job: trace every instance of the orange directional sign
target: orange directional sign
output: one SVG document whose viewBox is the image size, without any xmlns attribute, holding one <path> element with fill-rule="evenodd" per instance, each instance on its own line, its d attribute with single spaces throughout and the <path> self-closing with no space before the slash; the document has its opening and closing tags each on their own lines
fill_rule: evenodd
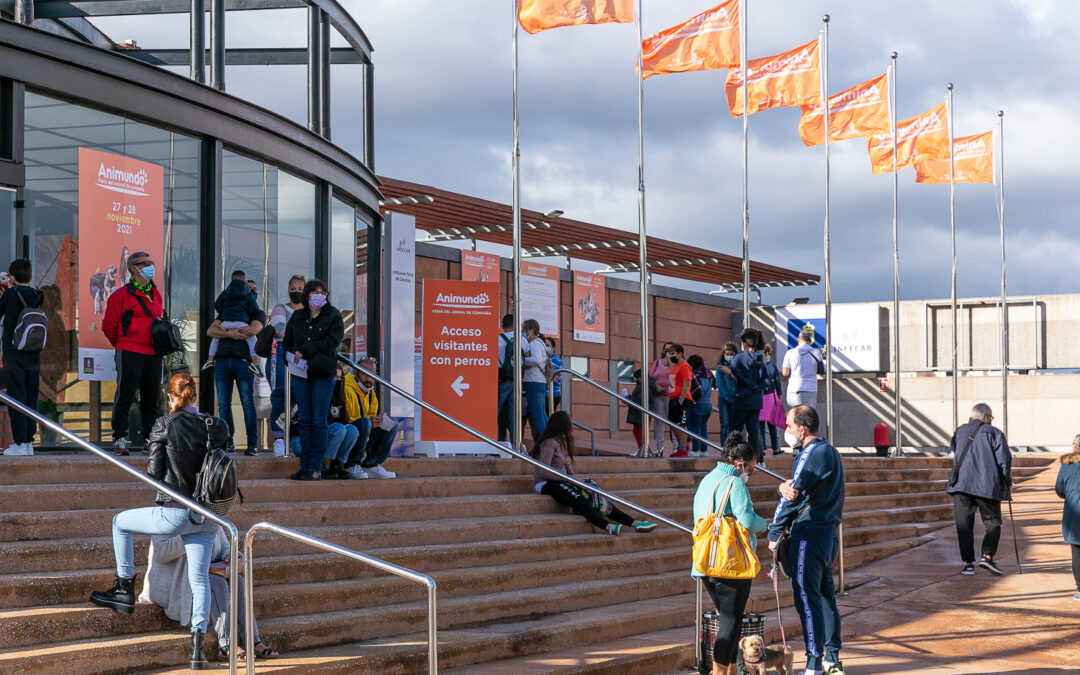
<svg viewBox="0 0 1080 675">
<path fill-rule="evenodd" d="M 497 343 L 499 330 L 497 307 L 499 296 L 499 283 L 489 282 L 425 279 L 423 285 L 422 379 L 424 400 L 443 412 L 490 437 L 496 436 L 498 371 Z M 425 410 L 421 421 L 422 441 L 476 441 L 473 437 Z"/>
</svg>

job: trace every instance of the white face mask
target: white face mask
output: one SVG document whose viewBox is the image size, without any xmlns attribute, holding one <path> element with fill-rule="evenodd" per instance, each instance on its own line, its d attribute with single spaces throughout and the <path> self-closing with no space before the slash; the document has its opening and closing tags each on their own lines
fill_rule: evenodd
<svg viewBox="0 0 1080 675">
<path fill-rule="evenodd" d="M 739 474 L 739 478 L 742 482 L 743 484 L 747 484 L 750 476 L 750 474 L 745 472 Z"/>
<path fill-rule="evenodd" d="M 784 437 L 786 442 L 793 448 L 801 448 L 801 441 L 794 435 L 789 432 L 785 431 Z"/>
</svg>

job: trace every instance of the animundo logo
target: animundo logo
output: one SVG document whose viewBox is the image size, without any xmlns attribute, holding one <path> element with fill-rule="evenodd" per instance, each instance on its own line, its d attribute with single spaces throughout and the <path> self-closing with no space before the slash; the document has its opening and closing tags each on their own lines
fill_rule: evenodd
<svg viewBox="0 0 1080 675">
<path fill-rule="evenodd" d="M 434 302 L 434 306 L 453 309 L 481 308 L 488 307 L 490 303 L 490 296 L 486 293 L 480 293 L 476 295 L 459 295 L 440 292 Z"/>
<path fill-rule="evenodd" d="M 136 196 L 149 196 L 147 189 L 149 179 L 146 169 L 140 169 L 134 172 L 110 166 L 106 167 L 105 163 L 100 163 L 97 175 L 97 185 L 108 190 Z"/>
</svg>

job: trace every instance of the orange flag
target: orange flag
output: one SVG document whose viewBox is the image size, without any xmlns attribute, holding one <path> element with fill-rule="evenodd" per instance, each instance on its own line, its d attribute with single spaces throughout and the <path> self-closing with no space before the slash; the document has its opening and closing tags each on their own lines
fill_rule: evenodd
<svg viewBox="0 0 1080 675">
<path fill-rule="evenodd" d="M 953 143 L 954 176 L 955 182 L 981 183 L 992 183 L 994 179 L 993 140 L 993 130 L 984 133 L 955 139 Z M 947 156 L 943 159 L 916 159 L 914 164 L 916 172 L 916 183 L 950 183 L 949 160 Z"/>
<path fill-rule="evenodd" d="M 887 88 L 887 75 L 883 75 L 829 97 L 829 113 L 830 141 L 838 141 L 885 131 L 891 132 Z M 799 134 L 805 145 L 811 146 L 823 143 L 824 116 L 820 104 L 804 106 L 799 125 Z"/>
<path fill-rule="evenodd" d="M 948 134 L 946 104 L 943 102 L 923 114 L 897 123 L 897 169 L 909 166 L 917 158 L 924 159 L 948 157 Z M 873 173 L 890 173 L 893 169 L 892 154 L 893 150 L 891 130 L 873 134 L 868 140 L 868 148 Z"/>
<path fill-rule="evenodd" d="M 737 66 L 741 61 L 739 29 L 739 0 L 730 0 L 698 15 L 683 23 L 645 38 L 642 43 L 644 78 L 659 74 L 727 68 Z"/>
<path fill-rule="evenodd" d="M 751 113 L 779 106 L 813 105 L 821 102 L 821 87 L 819 61 L 819 41 L 816 39 L 789 51 L 773 56 L 748 61 L 748 85 Z M 725 86 L 729 107 L 733 117 L 741 116 L 743 108 L 742 71 L 740 67 L 734 67 L 729 71 Z"/>
<path fill-rule="evenodd" d="M 543 30 L 565 26 L 607 23 L 611 22 L 630 23 L 634 22 L 633 0 L 519 0 L 518 20 L 523 29 L 529 33 L 537 33 Z"/>
</svg>

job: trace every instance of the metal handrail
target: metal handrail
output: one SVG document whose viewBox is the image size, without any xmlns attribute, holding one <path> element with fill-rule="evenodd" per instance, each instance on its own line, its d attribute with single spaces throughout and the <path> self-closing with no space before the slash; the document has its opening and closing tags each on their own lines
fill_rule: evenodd
<svg viewBox="0 0 1080 675">
<path fill-rule="evenodd" d="M 380 570 L 426 585 L 428 593 L 428 654 L 429 672 L 434 675 L 438 672 L 437 645 L 437 618 L 436 583 L 431 577 L 296 531 L 267 522 L 260 522 L 251 526 L 245 535 L 244 548 L 245 620 L 247 666 L 247 675 L 255 674 L 253 551 L 254 536 L 260 531 L 266 530 L 327 552 L 343 556 L 367 564 Z M 235 556 L 231 556 L 229 563 L 233 563 Z"/>
<path fill-rule="evenodd" d="M 98 447 L 84 440 L 60 425 L 12 398 L 4 392 L 0 392 L 0 402 L 59 434 L 91 453 L 96 455 L 125 472 L 165 494 L 188 509 L 200 514 L 221 526 L 228 532 L 232 551 L 239 550 L 239 539 L 237 529 L 233 523 L 225 519 L 170 487 L 156 480 L 125 462 L 120 460 Z M 230 609 L 229 628 L 230 655 L 229 660 L 229 675 L 236 675 L 238 646 L 236 641 L 238 625 L 237 611 L 238 607 L 237 565 L 236 556 L 230 556 L 229 565 L 229 605 Z"/>
<path fill-rule="evenodd" d="M 571 424 L 579 428 L 580 428 L 590 434 L 591 455 L 596 457 L 597 453 L 595 443 L 595 437 L 596 433 L 594 429 L 575 420 L 571 419 Z"/>
<path fill-rule="evenodd" d="M 434 415 L 503 453 L 507 453 L 534 466 L 542 469 L 563 481 L 604 496 L 613 502 L 654 519 L 689 534 L 693 529 L 593 485 L 588 484 L 575 477 L 560 471 L 502 443 L 496 441 L 425 402 L 413 396 L 401 388 L 376 374 L 360 366 L 342 354 L 337 354 L 338 360 L 383 385 L 412 403 L 426 410 Z"/>
<path fill-rule="evenodd" d="M 607 393 L 611 396 L 621 401 L 643 413 L 660 420 L 666 425 L 686 434 L 691 438 L 699 441 L 721 452 L 725 451 L 723 447 L 683 427 L 671 423 L 668 419 L 613 391 L 584 375 L 568 368 L 557 369 L 555 374 L 565 373 L 581 380 Z M 782 482 L 789 479 L 769 469 L 762 464 L 756 464 L 756 469 Z"/>
</svg>

